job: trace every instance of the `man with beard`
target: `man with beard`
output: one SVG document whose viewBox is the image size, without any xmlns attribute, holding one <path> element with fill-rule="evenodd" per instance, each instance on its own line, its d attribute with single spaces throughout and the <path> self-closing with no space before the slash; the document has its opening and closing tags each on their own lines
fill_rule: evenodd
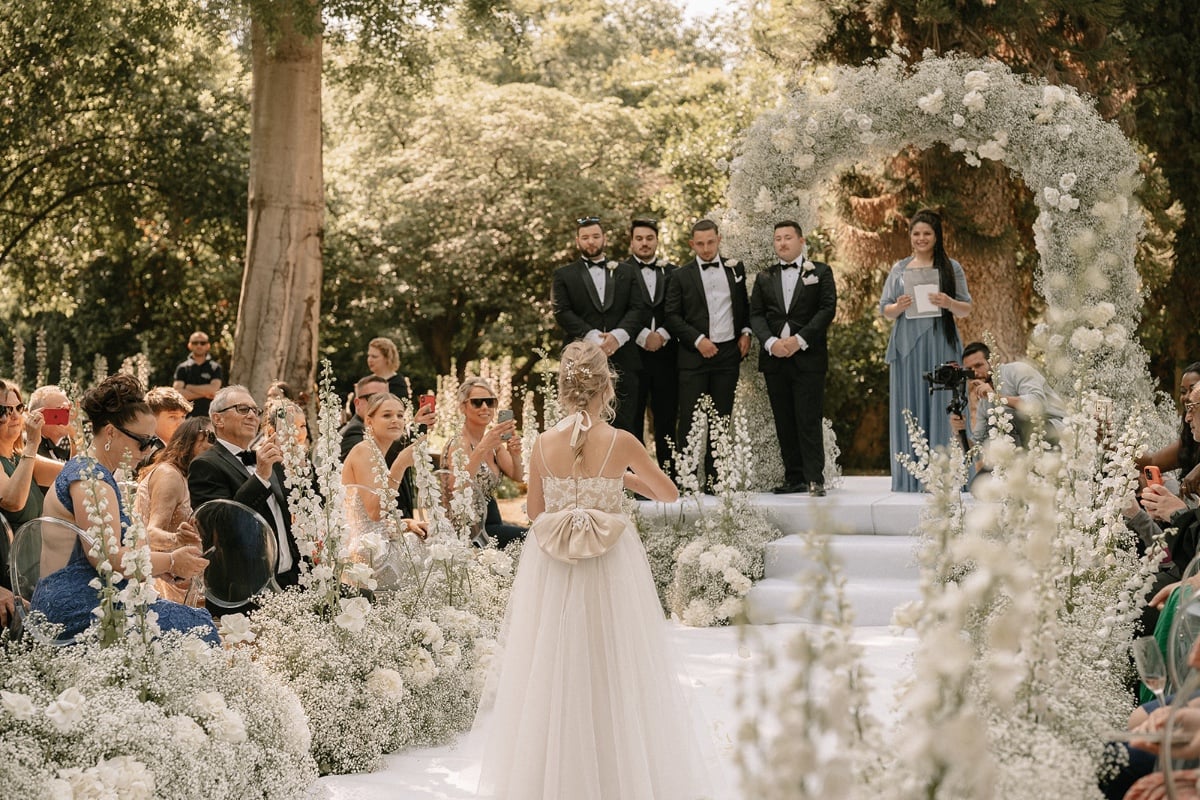
<svg viewBox="0 0 1200 800">
<path fill-rule="evenodd" d="M 640 357 L 634 340 L 648 321 L 649 309 L 637 284 L 638 277 L 632 266 L 605 259 L 606 236 L 599 217 L 591 216 L 577 220 L 576 244 L 581 257 L 554 271 L 552 296 L 555 318 L 564 333 L 564 344 L 582 340 L 598 345 L 606 355 L 616 374 L 616 415 L 613 421 L 614 426 L 628 431 L 641 438 L 642 426 L 635 415 Z"/>
<path fill-rule="evenodd" d="M 634 417 L 640 423 L 648 406 L 652 414 L 656 459 L 668 475 L 675 477 L 670 442 L 675 433 L 678 406 L 677 344 L 666 328 L 666 288 L 678 266 L 656 257 L 659 242 L 657 220 L 649 218 L 635 218 L 631 225 L 630 257 L 625 263 L 633 267 L 639 278 L 638 284 L 650 312 L 649 320 L 634 340 L 639 350 L 641 366 L 638 375 L 638 388 Z"/>
</svg>

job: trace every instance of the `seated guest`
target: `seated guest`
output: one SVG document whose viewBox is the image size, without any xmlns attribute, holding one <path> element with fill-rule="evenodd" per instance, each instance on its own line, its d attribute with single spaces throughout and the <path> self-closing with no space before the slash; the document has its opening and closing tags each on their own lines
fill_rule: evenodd
<svg viewBox="0 0 1200 800">
<path fill-rule="evenodd" d="M 58 386 L 48 385 L 37 388 L 31 395 L 28 404 L 28 411 L 49 410 L 66 410 L 68 415 L 68 422 L 64 424 L 45 424 L 42 429 L 42 438 L 38 448 L 38 454 L 63 463 L 74 455 L 74 443 L 72 439 L 72 428 L 70 422 L 74 420 L 75 413 L 69 398 Z"/>
<path fill-rule="evenodd" d="M 85 394 L 80 405 L 91 423 L 95 438 L 86 453 L 73 458 L 64 465 L 45 504 L 46 515 L 71 522 L 85 531 L 94 525 L 87 511 L 90 490 L 87 484 L 95 480 L 95 490 L 111 509 L 117 509 L 115 518 L 110 513 L 106 538 L 119 542 L 130 521 L 113 473 L 124 464 L 131 463 L 160 444 L 154 434 L 155 421 L 136 377 L 116 373 Z M 90 625 L 98 599 L 96 590 L 90 585 L 98 576 L 95 559 L 77 539 L 68 565 L 39 580 L 32 599 L 32 610 L 44 613 L 49 622 L 63 625 L 65 635 L 78 635 Z M 206 641 L 220 644 L 209 613 L 161 599 L 151 605 L 161 629 L 185 631 L 200 628 Z M 202 572 L 208 564 L 195 545 L 184 545 L 167 552 L 152 552 L 150 558 L 152 575 L 190 578 Z M 115 568 L 123 571 L 126 551 L 122 546 L 110 557 Z"/>
<path fill-rule="evenodd" d="M 0 406 L 0 465 L 4 466 L 0 478 L 0 512 L 14 533 L 24 523 L 42 515 L 44 497 L 41 485 L 49 486 L 61 471 L 63 463 L 36 454 L 42 438 L 44 424 L 43 411 L 26 412 L 18 387 L 12 383 L 0 381 L 0 397 L 4 398 Z"/>
<path fill-rule="evenodd" d="M 146 393 L 146 401 L 155 417 L 156 421 L 155 435 L 164 443 L 169 442 L 172 438 L 176 430 L 193 410 L 193 404 L 189 401 L 178 391 L 171 387 L 157 387 Z"/>
<path fill-rule="evenodd" d="M 1141 504 L 1153 519 L 1163 524 L 1168 530 L 1166 542 L 1173 561 L 1182 568 L 1194 558 L 1200 545 L 1200 514 L 1179 496 L 1172 493 L 1165 485 L 1149 485 L 1142 490 Z M 1200 440 L 1200 385 L 1195 385 L 1185 406 L 1185 419 L 1191 428 L 1193 436 Z"/>
<path fill-rule="evenodd" d="M 349 421 L 339 431 L 341 438 L 341 458 L 344 462 L 352 449 L 363 440 L 366 408 L 374 396 L 389 392 L 386 379 L 373 375 L 369 375 L 356 382 L 354 389 L 353 414 Z M 403 446 L 396 446 L 393 452 L 386 453 L 393 458 Z"/>
<path fill-rule="evenodd" d="M 472 478 L 475 505 L 472 526 L 496 540 L 500 547 L 525 536 L 527 529 L 506 523 L 501 519 L 495 495 L 504 474 L 518 482 L 523 479 L 522 448 L 513 418 L 491 426 L 498 401 L 492 386 L 483 378 L 471 377 L 463 381 L 458 390 L 458 397 L 464 418 L 464 429 L 448 441 L 443 454 L 442 464 L 445 469 L 452 470 L 454 453 L 460 453 L 466 458 L 466 471 Z M 448 489 L 453 490 L 453 480 Z"/>
<path fill-rule="evenodd" d="M 253 450 L 249 449 L 259 431 L 261 410 L 244 386 L 234 385 L 220 389 L 214 397 L 209 411 L 216 437 L 215 445 L 192 460 L 188 472 L 188 485 L 192 506 L 196 508 L 213 499 L 233 500 L 257 512 L 271 528 L 278 540 L 275 581 L 282 589 L 298 583 L 300 554 L 291 530 L 291 515 L 288 510 L 286 493 L 280 473 L 273 466 L 282 461 L 282 449 L 274 437 L 263 438 Z M 222 613 L 251 609 L 249 604 L 241 609 L 225 609 Z"/>
<path fill-rule="evenodd" d="M 373 397 L 365 409 L 364 423 L 366 435 L 362 441 L 353 448 L 346 459 L 342 475 L 342 485 L 349 487 L 365 487 L 371 491 L 354 491 L 347 494 L 351 519 L 375 521 L 391 521 L 381 506 L 381 500 L 397 490 L 407 469 L 413 466 L 416 446 L 415 442 L 402 449 L 390 465 L 385 462 L 384 453 L 397 441 L 408 434 L 403 405 L 399 397 L 385 392 Z M 411 531 L 423 536 L 424 530 L 415 520 L 401 517 L 401 531 Z"/>
<path fill-rule="evenodd" d="M 281 430 L 290 430 L 295 438 L 295 443 L 306 452 L 309 447 L 308 425 L 306 416 L 302 408 L 297 404 L 287 399 L 277 399 L 268 399 L 266 410 L 266 414 L 263 421 L 263 436 L 277 436 Z"/>
<path fill-rule="evenodd" d="M 146 525 L 152 550 L 168 553 L 182 545 L 201 545 L 201 539 L 189 521 L 193 511 L 187 486 L 187 473 L 192 460 L 212 446 L 215 439 L 210 419 L 206 417 L 188 418 L 175 430 L 175 434 L 165 447 L 154 455 L 148 468 L 141 472 L 134 504 L 135 511 Z M 156 588 L 162 597 L 175 602 L 184 602 L 191 581 L 161 578 L 156 581 Z"/>
<path fill-rule="evenodd" d="M 1181 412 L 1179 438 L 1158 451 L 1140 456 L 1136 461 L 1139 470 L 1148 465 L 1158 466 L 1163 472 L 1180 469 L 1182 494 L 1200 494 L 1200 444 L 1192 434 L 1190 426 Z M 1200 361 L 1186 366 L 1181 376 L 1181 402 L 1186 404 L 1192 390 L 1200 380 Z"/>
</svg>

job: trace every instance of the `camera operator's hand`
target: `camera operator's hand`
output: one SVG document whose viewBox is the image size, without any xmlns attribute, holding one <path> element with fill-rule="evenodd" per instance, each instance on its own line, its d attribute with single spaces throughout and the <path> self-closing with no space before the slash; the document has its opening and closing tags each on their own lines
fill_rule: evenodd
<svg viewBox="0 0 1200 800">
<path fill-rule="evenodd" d="M 993 393 L 993 387 L 987 381 L 981 380 L 971 380 L 968 385 L 968 393 L 973 405 L 980 400 L 985 400 L 991 397 Z"/>
<path fill-rule="evenodd" d="M 964 432 L 966 429 L 965 420 L 960 414 L 951 413 L 949 417 L 951 429 L 957 433 Z"/>
</svg>

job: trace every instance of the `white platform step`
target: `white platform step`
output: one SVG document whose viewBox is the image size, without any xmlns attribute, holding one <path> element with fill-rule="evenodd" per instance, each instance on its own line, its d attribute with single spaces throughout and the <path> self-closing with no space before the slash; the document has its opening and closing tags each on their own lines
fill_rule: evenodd
<svg viewBox="0 0 1200 800">
<path fill-rule="evenodd" d="M 920 598 L 916 580 L 847 578 L 845 589 L 846 600 L 854 611 L 854 626 L 885 626 L 891 623 L 893 609 L 897 606 Z M 753 586 L 746 598 L 747 615 L 751 624 L 767 624 L 821 621 L 811 608 L 797 608 L 798 585 L 794 579 L 766 578 Z"/>
<path fill-rule="evenodd" d="M 915 536 L 836 535 L 830 538 L 830 548 L 840 564 L 843 574 L 848 578 L 864 579 L 905 580 L 915 583 L 919 577 L 914 550 L 919 539 Z M 811 561 L 806 551 L 804 534 L 792 534 L 767 544 L 764 556 L 766 577 L 789 579 L 810 567 Z"/>
</svg>

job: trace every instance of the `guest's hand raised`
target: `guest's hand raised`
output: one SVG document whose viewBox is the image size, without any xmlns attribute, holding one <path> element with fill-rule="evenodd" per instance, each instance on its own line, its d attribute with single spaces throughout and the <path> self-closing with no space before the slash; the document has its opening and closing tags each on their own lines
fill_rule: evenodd
<svg viewBox="0 0 1200 800">
<path fill-rule="evenodd" d="M 42 429 L 45 423 L 44 417 L 41 410 L 34 410 L 26 413 L 24 421 L 25 437 L 26 442 L 40 442 Z"/>
<path fill-rule="evenodd" d="M 190 545 L 199 547 L 202 543 L 200 535 L 191 520 L 185 520 L 180 525 L 176 533 L 176 541 L 179 546 L 185 546 Z"/>
<path fill-rule="evenodd" d="M 418 407 L 413 419 L 415 424 L 430 426 L 436 422 L 436 412 L 434 408 L 428 405 L 422 405 Z"/>
<path fill-rule="evenodd" d="M 480 441 L 478 447 L 489 450 L 494 453 L 505 441 L 500 438 L 505 434 L 513 434 L 515 438 L 516 425 L 515 420 L 506 420 L 508 421 L 498 423 L 492 426 Z"/>
<path fill-rule="evenodd" d="M 264 480 L 270 480 L 274 464 L 279 463 L 283 460 L 282 449 L 272 436 L 263 440 L 256 450 L 256 462 L 255 471 L 257 476 Z"/>
<path fill-rule="evenodd" d="M 1142 505 L 1153 518 L 1162 521 L 1169 521 L 1174 513 L 1187 508 L 1186 504 L 1179 498 L 1162 485 L 1149 485 L 1143 490 L 1141 498 Z"/>
<path fill-rule="evenodd" d="M 190 578 L 202 573 L 210 562 L 203 557 L 198 547 L 189 545 L 175 549 L 172 553 L 171 573 L 177 577 Z"/>
</svg>

